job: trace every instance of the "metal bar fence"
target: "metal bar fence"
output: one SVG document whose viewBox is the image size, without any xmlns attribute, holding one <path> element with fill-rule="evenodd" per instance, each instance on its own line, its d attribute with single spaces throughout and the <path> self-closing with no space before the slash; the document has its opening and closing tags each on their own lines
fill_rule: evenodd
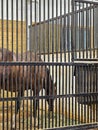
<svg viewBox="0 0 98 130">
<path fill-rule="evenodd" d="M 85 129 L 98 128 L 98 61 L 97 57 L 98 52 L 97 39 L 96 35 L 97 35 L 96 27 L 97 19 L 97 14 L 98 2 L 94 1 L 82 0 L 18 0 L 0 0 L 0 68 L 0 129 L 2 130 L 17 129 L 21 130 L 52 129 Z"/>
</svg>

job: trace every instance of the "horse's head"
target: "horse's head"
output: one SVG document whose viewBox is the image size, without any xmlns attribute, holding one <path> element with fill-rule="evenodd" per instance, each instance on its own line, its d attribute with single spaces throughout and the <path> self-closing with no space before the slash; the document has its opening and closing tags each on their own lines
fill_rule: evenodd
<svg viewBox="0 0 98 130">
<path fill-rule="evenodd" d="M 48 99 L 47 97 L 47 101 L 49 105 L 49 110 L 52 111 L 53 111 L 54 105 L 53 107 L 54 102 L 54 98 L 57 94 L 57 86 L 56 82 L 54 83 L 49 71 L 49 69 L 47 69 L 47 76 L 45 77 L 47 77 L 45 82 L 47 82 L 43 85 L 46 87 L 44 87 L 46 91 L 46 95 L 50 96 L 49 97 Z"/>
<path fill-rule="evenodd" d="M 11 51 L 5 48 L 0 48 L 0 61 L 13 61 L 15 56 L 15 54 Z"/>
<path fill-rule="evenodd" d="M 5 48 L 0 48 L 0 61 L 5 61 L 3 62 L 9 61 L 13 61 L 13 57 L 15 57 L 15 54 L 12 54 L 14 53 L 9 50 Z M 11 69 L 12 67 L 8 65 L 7 67 L 6 63 L 3 67 L 3 65 L 0 65 L 0 78 L 4 77 L 4 79 L 8 78 L 9 74 L 11 73 Z"/>
</svg>

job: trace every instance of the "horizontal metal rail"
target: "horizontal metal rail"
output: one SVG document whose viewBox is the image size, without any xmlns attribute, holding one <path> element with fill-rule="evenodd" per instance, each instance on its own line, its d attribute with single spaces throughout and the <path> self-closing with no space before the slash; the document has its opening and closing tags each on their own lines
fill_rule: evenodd
<svg viewBox="0 0 98 130">
<path fill-rule="evenodd" d="M 74 0 L 74 2 L 84 3 L 93 4 L 98 4 L 98 1 L 97 0 L 91 1 L 93 0 Z"/>
<path fill-rule="evenodd" d="M 51 18 L 47 20 L 36 23 L 32 25 L 33 26 L 34 26 L 37 25 L 35 26 L 43 24 L 57 20 L 63 18 L 67 17 L 74 14 L 88 10 L 90 10 L 94 8 L 98 7 L 98 5 L 92 5 L 78 10 L 76 10 L 73 12 L 66 13 L 66 14 L 55 17 Z M 30 24 L 29 29 L 31 26 L 31 25 Z M 95 48 L 94 47 L 94 49 L 95 49 Z"/>
<path fill-rule="evenodd" d="M 16 101 L 19 97 L 19 100 L 30 100 L 37 99 L 35 100 L 42 99 L 49 99 L 47 98 L 52 99 L 63 98 L 67 98 L 80 97 L 88 97 L 86 96 L 91 97 L 91 96 L 94 97 L 92 96 L 98 97 L 98 92 L 96 93 L 88 93 L 74 94 L 70 94 L 62 95 L 58 95 L 54 96 L 54 95 L 49 96 L 51 95 L 47 96 L 31 96 L 17 97 L 10 97 L 0 98 L 0 101 Z M 96 102 L 98 102 L 97 100 Z"/>
<path fill-rule="evenodd" d="M 78 59 L 74 59 L 74 61 L 94 61 L 92 62 L 97 61 L 98 61 L 98 58 L 89 58 L 91 59 L 84 58 L 80 58 L 82 59 L 76 58 Z"/>
<path fill-rule="evenodd" d="M 85 129 L 83 130 L 88 129 L 86 130 L 93 128 L 97 128 L 98 127 L 98 123 L 92 123 L 88 124 L 85 124 L 72 126 L 61 127 L 57 128 L 51 128 L 51 129 L 52 130 L 62 130 L 60 129 L 65 130 L 81 130 Z M 50 130 L 50 129 L 46 129 L 46 130 Z"/>
<path fill-rule="evenodd" d="M 66 62 L 36 62 L 38 61 L 32 62 L 33 61 L 29 62 L 28 61 L 22 62 L 17 62 L 19 61 L 15 62 L 11 62 L 7 61 L 8 62 L 0 62 L 0 66 L 10 66 L 8 65 L 13 66 L 19 66 L 17 65 L 22 66 L 62 66 L 60 65 L 65 66 L 78 66 L 82 67 L 80 66 L 87 67 L 91 67 L 89 66 L 93 67 L 92 66 L 98 67 L 98 63 L 94 62 L 90 62 L 86 63 L 84 62 L 80 63 Z"/>
</svg>

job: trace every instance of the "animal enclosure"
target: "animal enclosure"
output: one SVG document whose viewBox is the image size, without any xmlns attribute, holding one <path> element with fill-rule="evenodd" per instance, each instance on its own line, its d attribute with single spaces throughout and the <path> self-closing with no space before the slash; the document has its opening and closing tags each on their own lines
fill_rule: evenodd
<svg viewBox="0 0 98 130">
<path fill-rule="evenodd" d="M 29 130 L 58 129 L 62 129 L 66 130 L 71 129 L 87 129 L 98 128 L 98 24 L 98 2 L 89 0 L 0 0 L 0 130 Z"/>
</svg>

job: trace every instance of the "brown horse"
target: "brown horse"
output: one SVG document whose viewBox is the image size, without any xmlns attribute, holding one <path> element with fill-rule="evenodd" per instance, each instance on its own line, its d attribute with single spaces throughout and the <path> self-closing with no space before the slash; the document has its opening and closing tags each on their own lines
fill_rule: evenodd
<svg viewBox="0 0 98 130">
<path fill-rule="evenodd" d="M 0 90 L 3 89 L 8 90 L 6 91 L 18 92 L 18 98 L 16 102 L 16 114 L 17 114 L 20 108 L 20 100 L 19 98 L 24 96 L 24 91 L 28 89 L 29 89 L 33 90 L 34 96 L 38 96 L 39 92 L 41 89 L 45 89 L 46 95 L 49 96 L 56 95 L 56 82 L 54 85 L 53 81 L 52 77 L 51 77 L 49 69 L 45 66 L 31 66 L 27 65 L 29 66 L 0 66 Z M 16 55 L 10 51 L 6 49 L 0 49 L 0 61 L 16 61 Z M 42 62 L 41 58 L 40 58 L 37 54 L 35 59 L 35 54 L 32 52 L 26 51 L 28 52 L 23 53 L 22 58 L 22 60 L 21 59 L 21 55 L 19 55 L 19 59 L 17 60 L 22 61 L 27 61 Z M 53 111 L 53 103 L 54 99 L 52 98 L 48 98 L 46 99 L 48 102 L 49 106 L 49 110 L 52 111 Z M 38 100 L 34 100 L 33 105 L 33 116 L 36 117 L 36 112 Z M 7 81 L 9 78 L 9 84 L 8 86 Z M 13 87 L 12 85 L 12 79 L 14 83 Z M 4 85 L 4 81 L 5 83 L 5 88 Z"/>
<path fill-rule="evenodd" d="M 38 96 L 39 92 L 41 89 L 45 89 L 46 95 L 49 96 L 56 95 L 56 83 L 53 83 L 53 80 L 50 73 L 49 69 L 45 66 L 39 66 L 35 65 L 37 66 L 31 66 L 33 67 L 27 66 L 25 66 L 23 70 L 23 66 L 20 67 L 20 76 L 22 80 L 24 74 L 24 86 L 22 88 L 23 90 L 22 91 L 26 90 L 28 87 L 28 89 L 32 89 L 33 91 L 34 96 Z M 22 57 L 22 61 L 32 61 L 37 63 L 38 62 L 42 62 L 42 58 L 41 60 L 40 56 L 34 54 L 33 52 L 28 51 L 24 53 L 23 53 Z M 48 98 L 46 99 L 48 102 L 49 106 L 49 110 L 52 111 L 53 111 L 53 101 L 55 101 L 51 98 L 52 99 Z M 34 110 L 32 111 L 34 111 L 33 116 L 35 117 L 37 106 L 38 100 L 34 100 L 33 105 L 34 109 L 33 107 Z M 21 61 L 21 56 L 19 56 L 19 60 Z M 22 94 L 24 93 L 21 93 L 21 96 L 23 96 Z"/>
</svg>

